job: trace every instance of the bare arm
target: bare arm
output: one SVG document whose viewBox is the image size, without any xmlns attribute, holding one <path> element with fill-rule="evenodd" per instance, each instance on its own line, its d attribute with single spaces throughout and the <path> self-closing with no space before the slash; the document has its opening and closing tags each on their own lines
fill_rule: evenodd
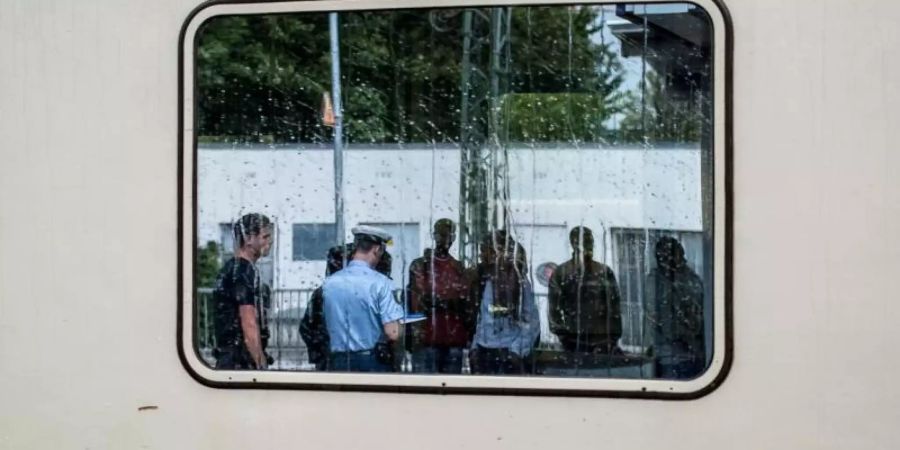
<svg viewBox="0 0 900 450">
<path fill-rule="evenodd" d="M 383 324 L 383 329 L 386 336 L 389 341 L 393 342 L 399 340 L 400 336 L 400 325 L 399 321 L 394 321 Z"/>
<path fill-rule="evenodd" d="M 244 343 L 249 352 L 254 363 L 258 369 L 264 369 L 266 365 L 266 358 L 262 348 L 259 329 L 257 321 L 257 311 L 255 306 L 251 305 L 239 305 L 240 322 L 244 338 Z"/>
</svg>

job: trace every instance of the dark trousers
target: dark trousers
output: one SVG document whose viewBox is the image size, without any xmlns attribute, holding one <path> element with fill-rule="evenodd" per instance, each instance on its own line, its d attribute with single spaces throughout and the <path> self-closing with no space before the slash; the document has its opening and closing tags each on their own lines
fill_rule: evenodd
<svg viewBox="0 0 900 450">
<path fill-rule="evenodd" d="M 328 362 L 328 370 L 336 372 L 391 372 L 391 367 L 379 361 L 373 351 L 367 350 L 368 351 L 350 352 L 330 352 Z"/>
<path fill-rule="evenodd" d="M 675 363 L 665 363 L 657 362 L 656 367 L 656 377 L 662 379 L 670 379 L 683 380 L 692 379 L 700 375 L 705 368 L 705 359 L 701 358 L 693 358 L 693 359 L 682 361 Z"/>
<path fill-rule="evenodd" d="M 414 373 L 441 373 L 458 374 L 462 373 L 463 349 L 458 347 L 435 346 L 437 347 L 425 347 L 414 351 L 412 358 L 412 368 Z"/>
<path fill-rule="evenodd" d="M 558 335 L 563 348 L 568 352 L 572 353 L 576 352 L 609 354 L 620 353 L 616 343 L 617 339 L 611 339 L 606 336 L 599 337 L 599 336 L 584 335 L 579 338 L 578 334 L 570 333 L 564 333 L 560 332 Z"/>
<path fill-rule="evenodd" d="M 250 362 L 249 355 L 245 349 L 241 348 L 227 348 L 223 349 L 216 349 L 215 354 L 216 359 L 215 370 L 250 370 L 255 369 L 255 365 Z"/>
<path fill-rule="evenodd" d="M 473 373 L 478 374 L 526 374 L 526 365 L 522 358 L 505 348 L 501 349 L 497 349 L 477 346 L 470 356 L 470 363 Z"/>
</svg>

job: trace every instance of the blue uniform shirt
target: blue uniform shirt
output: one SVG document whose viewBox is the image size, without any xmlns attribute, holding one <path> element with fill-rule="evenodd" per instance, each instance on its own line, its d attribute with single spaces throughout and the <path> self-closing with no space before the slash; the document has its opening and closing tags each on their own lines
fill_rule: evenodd
<svg viewBox="0 0 900 450">
<path fill-rule="evenodd" d="M 364 261 L 349 261 L 347 267 L 335 273 L 326 279 L 323 285 L 324 309 L 325 320 L 330 340 L 330 352 L 347 352 L 372 350 L 383 335 L 383 324 L 399 320 L 405 315 L 403 309 L 393 298 L 391 280 L 371 268 Z"/>
</svg>

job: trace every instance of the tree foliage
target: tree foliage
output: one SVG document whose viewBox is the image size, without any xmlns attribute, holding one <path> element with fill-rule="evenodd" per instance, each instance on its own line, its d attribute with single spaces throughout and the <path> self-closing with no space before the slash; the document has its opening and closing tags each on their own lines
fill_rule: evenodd
<svg viewBox="0 0 900 450">
<path fill-rule="evenodd" d="M 323 14 L 284 15 L 216 18 L 207 23 L 199 33 L 197 73 L 200 135 L 237 142 L 320 142 L 330 140 L 331 130 L 321 123 L 322 97 L 331 93 L 331 62 L 327 16 Z M 455 114 L 446 114 L 446 106 L 457 107 L 459 48 L 442 36 L 439 41 L 424 14 L 409 12 L 341 13 L 340 42 L 343 103 L 346 135 L 351 142 L 397 142 L 432 139 L 436 129 L 444 130 L 459 128 Z"/>
<path fill-rule="evenodd" d="M 514 141 L 605 141 L 611 136 L 640 142 L 644 120 L 637 122 L 635 97 L 622 89 L 625 74 L 619 57 L 604 39 L 598 7 L 575 6 L 571 7 L 514 7 L 510 16 L 499 67 L 490 67 L 492 28 L 489 9 L 476 10 L 481 20 L 473 21 L 472 77 L 484 87 L 492 69 L 499 78 L 499 90 L 493 90 L 501 105 L 502 138 Z M 331 62 L 327 13 L 218 17 L 206 22 L 197 35 L 197 123 L 200 139 L 233 142 L 331 142 L 333 129 L 322 125 L 322 99 L 331 93 Z M 350 143 L 459 142 L 463 68 L 463 10 L 439 9 L 340 13 L 341 84 L 346 138 Z M 646 128 L 652 139 L 662 137 L 683 140 L 697 138 L 696 112 L 668 99 L 664 84 L 658 77 L 649 82 L 651 89 L 645 98 L 653 127 Z M 484 89 L 477 93 L 485 106 L 478 114 L 487 117 L 490 92 Z M 610 128 L 611 118 L 623 116 L 624 134 Z"/>
<path fill-rule="evenodd" d="M 209 241 L 206 245 L 197 248 L 196 259 L 196 286 L 200 288 L 214 288 L 220 266 L 220 246 L 214 241 Z M 202 348 L 210 346 L 213 340 L 212 331 L 214 316 L 213 310 L 212 295 L 208 293 L 196 294 L 195 314 L 198 322 L 198 331 L 195 335 L 196 344 Z"/>
<path fill-rule="evenodd" d="M 219 270 L 221 266 L 220 261 L 220 246 L 214 241 L 209 241 L 206 245 L 197 249 L 197 255 L 196 259 L 197 265 L 197 269 L 195 273 L 197 286 L 202 287 L 209 288 L 214 286 Z"/>
<path fill-rule="evenodd" d="M 683 99 L 678 99 L 672 91 L 671 84 L 664 76 L 654 71 L 649 71 L 646 77 L 643 99 L 639 93 L 631 95 L 621 126 L 621 135 L 623 140 L 629 142 L 655 142 L 682 143 L 699 142 L 703 132 L 704 108 L 709 107 L 703 96 L 698 93 Z"/>
</svg>

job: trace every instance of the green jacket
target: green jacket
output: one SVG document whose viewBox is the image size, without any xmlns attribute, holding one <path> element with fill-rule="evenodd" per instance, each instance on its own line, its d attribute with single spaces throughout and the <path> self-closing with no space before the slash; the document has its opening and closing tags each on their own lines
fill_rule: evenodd
<svg viewBox="0 0 900 450">
<path fill-rule="evenodd" d="M 591 261 L 587 264 L 577 264 L 574 259 L 564 263 L 554 271 L 549 284 L 549 315 L 551 331 L 559 337 L 564 347 L 568 350 L 591 351 L 595 350 L 610 351 L 614 349 L 622 333 L 620 297 L 615 275 L 610 268 L 596 261 Z"/>
<path fill-rule="evenodd" d="M 645 322 L 648 326 L 644 329 L 650 332 L 655 354 L 660 362 L 669 363 L 704 358 L 703 284 L 699 276 L 686 266 L 682 266 L 672 271 L 652 270 L 648 276 L 644 289 L 645 295 Z"/>
</svg>

